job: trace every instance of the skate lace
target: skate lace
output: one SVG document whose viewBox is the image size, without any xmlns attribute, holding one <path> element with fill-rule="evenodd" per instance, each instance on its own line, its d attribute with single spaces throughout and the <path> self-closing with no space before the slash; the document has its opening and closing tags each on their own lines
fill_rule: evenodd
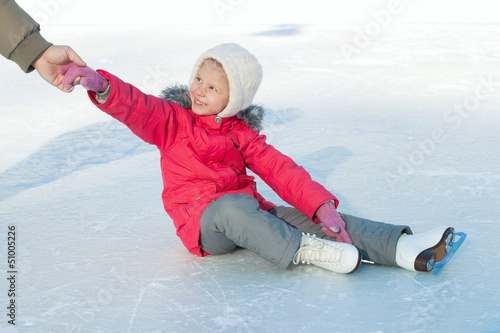
<svg viewBox="0 0 500 333">
<path fill-rule="evenodd" d="M 342 259 L 343 248 L 336 247 L 332 244 L 326 243 L 316 239 L 313 239 L 311 243 L 305 244 L 299 248 L 294 257 L 293 262 L 295 264 L 301 263 L 312 264 L 323 263 L 332 264 L 337 266 L 341 266 L 340 260 Z"/>
</svg>

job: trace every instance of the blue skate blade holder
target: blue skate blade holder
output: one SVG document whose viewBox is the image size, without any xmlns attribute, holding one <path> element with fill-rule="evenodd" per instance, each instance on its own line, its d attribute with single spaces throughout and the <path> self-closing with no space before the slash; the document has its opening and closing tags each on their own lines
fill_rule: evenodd
<svg viewBox="0 0 500 333">
<path fill-rule="evenodd" d="M 439 262 L 434 264 L 433 268 L 432 275 L 436 275 L 446 264 L 451 258 L 461 245 L 465 239 L 467 235 L 465 233 L 461 232 L 454 232 L 454 237 L 459 236 L 461 237 L 457 240 L 455 240 L 454 239 L 452 248 L 448 254 Z"/>
</svg>

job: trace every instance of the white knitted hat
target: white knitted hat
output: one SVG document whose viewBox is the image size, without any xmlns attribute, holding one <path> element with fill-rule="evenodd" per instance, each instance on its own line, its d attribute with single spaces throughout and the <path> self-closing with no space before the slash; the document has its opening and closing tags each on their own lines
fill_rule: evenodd
<svg viewBox="0 0 500 333">
<path fill-rule="evenodd" d="M 229 101 L 227 106 L 217 115 L 222 118 L 234 116 L 240 111 L 250 106 L 262 79 L 262 68 L 255 56 L 254 56 L 244 48 L 237 44 L 231 43 L 219 45 L 205 52 L 199 57 L 194 66 L 189 83 L 189 87 L 192 84 L 201 66 L 206 59 L 212 58 L 221 63 L 226 74 L 229 84 Z"/>
</svg>

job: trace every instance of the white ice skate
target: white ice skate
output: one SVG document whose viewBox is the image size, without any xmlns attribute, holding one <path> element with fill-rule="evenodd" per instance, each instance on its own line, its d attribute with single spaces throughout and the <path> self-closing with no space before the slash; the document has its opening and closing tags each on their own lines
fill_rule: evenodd
<svg viewBox="0 0 500 333">
<path fill-rule="evenodd" d="M 396 251 L 396 261 L 399 266 L 408 270 L 428 272 L 433 270 L 433 274 L 437 274 L 461 245 L 467 234 L 460 232 L 455 232 L 453 227 L 441 227 L 418 235 L 409 235 L 403 234 L 398 241 Z M 458 240 L 455 236 L 459 236 Z"/>
<path fill-rule="evenodd" d="M 300 246 L 294 257 L 293 263 L 297 264 L 301 263 L 312 264 L 337 273 L 352 273 L 358 268 L 361 261 L 361 256 L 359 250 L 354 246 L 350 244 L 342 243 L 319 238 L 314 235 L 306 234 L 303 233 Z"/>
</svg>

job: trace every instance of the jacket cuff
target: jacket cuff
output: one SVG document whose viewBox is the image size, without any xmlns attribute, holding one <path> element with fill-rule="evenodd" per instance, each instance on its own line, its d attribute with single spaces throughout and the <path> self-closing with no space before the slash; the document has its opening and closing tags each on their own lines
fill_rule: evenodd
<svg viewBox="0 0 500 333">
<path fill-rule="evenodd" d="M 45 40 L 38 30 L 34 31 L 29 35 L 17 46 L 10 56 L 11 60 L 17 63 L 24 72 L 28 73 L 34 70 L 32 64 L 43 52 L 49 48 L 52 44 Z"/>
<path fill-rule="evenodd" d="M 98 103 L 103 104 L 108 99 L 111 89 L 111 87 L 109 83 L 105 91 L 100 93 L 101 92 L 96 92 L 95 97 L 95 99 Z"/>
<path fill-rule="evenodd" d="M 112 101 L 113 97 L 115 88 L 112 86 L 116 86 L 115 79 L 111 74 L 101 69 L 95 70 L 104 77 L 108 82 L 108 87 L 104 92 L 100 93 L 95 92 L 91 90 L 88 90 L 87 93 L 93 104 L 98 107 L 102 109 L 101 107 L 106 107 Z M 111 98 L 109 98 L 110 96 L 111 94 Z"/>
</svg>

